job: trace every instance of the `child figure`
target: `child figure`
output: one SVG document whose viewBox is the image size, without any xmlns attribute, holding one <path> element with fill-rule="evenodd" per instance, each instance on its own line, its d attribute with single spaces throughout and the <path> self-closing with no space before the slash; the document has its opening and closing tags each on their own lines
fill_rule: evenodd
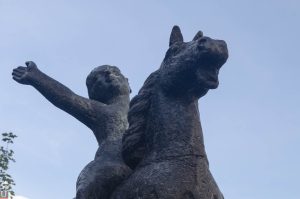
<svg viewBox="0 0 300 199">
<path fill-rule="evenodd" d="M 129 99 L 130 89 L 127 78 L 123 76 L 118 68 L 114 66 L 105 65 L 97 67 L 89 74 L 86 80 L 88 91 L 89 99 L 77 95 L 69 89 L 57 81 L 48 76 L 39 70 L 34 62 L 29 61 L 25 63 L 27 67 L 20 66 L 12 71 L 12 75 L 14 80 L 21 84 L 30 85 L 37 89 L 41 94 L 57 107 L 65 111 L 73 116 L 92 130 L 97 140 L 99 147 L 94 159 L 83 169 L 78 178 L 76 186 L 76 199 L 104 199 L 109 198 L 114 188 L 122 182 L 131 172 L 128 166 L 123 162 L 121 154 L 122 140 L 122 136 L 128 126 L 127 118 L 127 114 L 129 107 Z"/>
</svg>

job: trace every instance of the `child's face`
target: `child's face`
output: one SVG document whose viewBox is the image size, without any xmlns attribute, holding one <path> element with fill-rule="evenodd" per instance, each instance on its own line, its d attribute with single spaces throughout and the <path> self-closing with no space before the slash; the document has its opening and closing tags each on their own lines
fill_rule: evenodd
<svg viewBox="0 0 300 199">
<path fill-rule="evenodd" d="M 127 80 L 121 73 L 118 68 L 111 66 L 101 66 L 92 72 L 90 79 L 89 84 L 87 84 L 88 88 L 89 96 L 91 99 L 96 100 L 102 102 L 106 102 L 111 99 L 119 95 L 125 95 L 125 94 L 129 95 L 129 86 Z"/>
</svg>

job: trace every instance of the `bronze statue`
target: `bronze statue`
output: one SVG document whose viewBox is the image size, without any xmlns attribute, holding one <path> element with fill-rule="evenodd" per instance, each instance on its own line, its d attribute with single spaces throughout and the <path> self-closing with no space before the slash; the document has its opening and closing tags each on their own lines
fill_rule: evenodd
<svg viewBox="0 0 300 199">
<path fill-rule="evenodd" d="M 103 199 L 107 198 L 116 199 L 224 199 L 209 169 L 209 165 L 205 149 L 198 108 L 198 100 L 207 93 L 209 89 L 216 89 L 219 83 L 218 78 L 219 70 L 228 58 L 228 51 L 225 41 L 212 39 L 203 35 L 200 30 L 191 42 L 184 42 L 179 26 L 174 26 L 170 37 L 169 48 L 159 69 L 152 73 L 147 79 L 137 95 L 131 101 L 128 108 L 130 90 L 127 81 L 116 67 L 108 66 L 101 66 L 93 70 L 86 80 L 90 99 L 80 97 L 61 84 L 41 72 L 33 62 L 26 62 L 27 67 L 19 67 L 13 71 L 13 78 L 19 83 L 32 85 L 56 106 L 72 115 L 93 130 L 99 144 L 99 148 L 93 161 L 85 167 L 78 178 L 76 199 Z M 127 122 L 127 113 L 129 108 L 128 116 L 129 128 Z"/>
</svg>

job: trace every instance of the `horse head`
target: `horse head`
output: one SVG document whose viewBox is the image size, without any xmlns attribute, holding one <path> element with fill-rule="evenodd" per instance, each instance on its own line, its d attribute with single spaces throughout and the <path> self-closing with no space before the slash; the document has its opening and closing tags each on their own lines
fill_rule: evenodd
<svg viewBox="0 0 300 199">
<path fill-rule="evenodd" d="M 191 42 L 184 42 L 181 32 L 178 26 L 174 26 L 170 37 L 169 48 L 159 69 L 152 73 L 147 79 L 137 95 L 130 101 L 130 109 L 128 115 L 129 127 L 123 137 L 122 153 L 124 160 L 131 168 L 135 168 L 145 155 L 146 151 L 146 139 L 145 137 L 147 129 L 151 120 L 149 115 L 150 109 L 154 108 L 153 112 L 161 111 L 161 107 L 157 108 L 152 104 L 154 100 L 162 100 L 157 104 L 165 105 L 172 101 L 179 101 L 176 99 L 182 99 L 182 101 L 194 101 L 206 94 L 209 89 L 217 88 L 218 84 L 218 73 L 221 67 L 226 61 L 228 57 L 228 51 L 225 41 L 212 39 L 204 36 L 200 30 Z M 182 119 L 182 115 L 177 118 Z M 163 94 L 162 99 L 160 94 Z M 174 109 L 178 110 L 175 106 Z"/>
<path fill-rule="evenodd" d="M 196 34 L 193 40 L 189 42 L 184 42 L 179 26 L 174 26 L 171 33 L 169 44 L 169 48 L 167 52 L 160 68 L 160 72 L 162 76 L 161 81 L 161 85 L 168 94 L 184 96 L 200 97 L 206 94 L 208 90 L 217 88 L 219 83 L 218 78 L 218 74 L 221 67 L 226 61 L 228 57 L 228 52 L 226 43 L 222 40 L 217 40 L 204 36 L 202 32 L 200 31 Z"/>
</svg>

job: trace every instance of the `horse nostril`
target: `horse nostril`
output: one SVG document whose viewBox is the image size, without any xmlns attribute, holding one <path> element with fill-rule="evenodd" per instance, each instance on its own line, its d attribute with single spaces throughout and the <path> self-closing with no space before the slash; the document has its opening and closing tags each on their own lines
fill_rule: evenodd
<svg viewBox="0 0 300 199">
<path fill-rule="evenodd" d="M 109 71 L 105 71 L 104 74 L 106 76 L 108 76 L 112 73 Z"/>
<path fill-rule="evenodd" d="M 219 46 L 224 49 L 227 49 L 227 45 L 225 41 L 223 40 L 217 40 Z"/>
</svg>

